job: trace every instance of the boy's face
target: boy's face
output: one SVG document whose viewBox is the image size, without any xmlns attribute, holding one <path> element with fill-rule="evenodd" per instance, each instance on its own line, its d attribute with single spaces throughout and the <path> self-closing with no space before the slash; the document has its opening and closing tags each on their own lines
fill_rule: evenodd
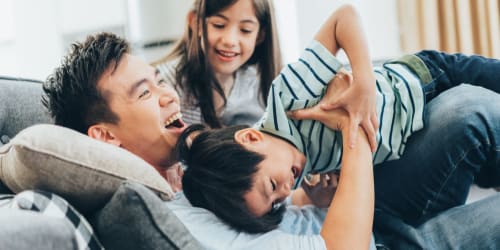
<svg viewBox="0 0 500 250">
<path fill-rule="evenodd" d="M 253 178 L 253 187 L 243 196 L 251 212 L 258 217 L 263 216 L 271 210 L 274 204 L 278 204 L 284 201 L 288 195 L 290 195 L 291 189 L 295 183 L 295 179 L 300 176 L 306 160 L 304 155 L 298 149 L 288 142 L 266 134 L 260 133 L 263 135 L 262 140 L 257 139 L 257 143 L 242 143 L 246 149 L 259 153 L 264 156 L 264 160 L 259 163 L 258 169 Z"/>
<path fill-rule="evenodd" d="M 218 76 L 232 76 L 243 64 L 247 62 L 252 55 L 256 46 L 260 28 L 260 25 L 255 13 L 252 0 L 239 0 L 228 8 L 206 19 L 208 47 L 206 53 L 212 67 Z"/>
<path fill-rule="evenodd" d="M 103 127 L 107 135 L 100 138 L 126 149 L 137 155 L 156 167 L 169 166 L 172 162 L 172 152 L 179 136 L 186 126 L 180 118 L 179 98 L 175 90 L 163 81 L 158 72 L 152 67 L 135 56 L 125 54 L 114 72 L 110 69 L 99 79 L 97 87 L 106 99 L 110 108 L 119 118 L 117 124 L 106 123 L 97 125 Z"/>
</svg>

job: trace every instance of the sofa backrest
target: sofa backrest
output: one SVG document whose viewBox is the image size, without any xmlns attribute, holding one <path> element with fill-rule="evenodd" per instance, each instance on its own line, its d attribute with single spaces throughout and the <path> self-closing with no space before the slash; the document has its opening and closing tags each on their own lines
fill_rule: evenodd
<svg viewBox="0 0 500 250">
<path fill-rule="evenodd" d="M 32 125 L 42 123 L 53 123 L 52 119 L 43 105 L 42 106 L 41 97 L 43 92 L 41 81 L 3 76 L 0 76 L 0 146 L 7 143 L 12 138 L 20 131 Z"/>
</svg>

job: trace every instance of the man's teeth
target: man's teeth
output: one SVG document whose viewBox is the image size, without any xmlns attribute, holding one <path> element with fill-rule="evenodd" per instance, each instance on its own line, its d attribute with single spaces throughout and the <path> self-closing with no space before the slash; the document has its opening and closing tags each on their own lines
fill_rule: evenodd
<svg viewBox="0 0 500 250">
<path fill-rule="evenodd" d="M 165 123 L 165 127 L 169 126 L 170 125 L 175 121 L 181 118 L 182 118 L 182 114 L 180 113 L 178 113 L 172 116 L 168 119 L 167 120 Z"/>
</svg>

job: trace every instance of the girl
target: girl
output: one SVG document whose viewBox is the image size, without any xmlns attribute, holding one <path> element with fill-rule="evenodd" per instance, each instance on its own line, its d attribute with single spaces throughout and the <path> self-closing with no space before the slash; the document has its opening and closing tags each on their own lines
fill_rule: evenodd
<svg viewBox="0 0 500 250">
<path fill-rule="evenodd" d="M 257 121 L 263 113 L 270 84 L 281 67 L 281 59 L 272 6 L 269 0 L 227 0 L 223 1 L 203 0 L 196 0 L 191 11 L 187 14 L 187 25 L 184 36 L 175 46 L 172 52 L 154 64 L 166 80 L 175 86 L 182 100 L 181 108 L 184 115 L 184 119 L 188 124 L 199 123 L 204 123 L 211 127 L 220 127 L 224 125 L 245 124 L 251 125 Z"/>
</svg>

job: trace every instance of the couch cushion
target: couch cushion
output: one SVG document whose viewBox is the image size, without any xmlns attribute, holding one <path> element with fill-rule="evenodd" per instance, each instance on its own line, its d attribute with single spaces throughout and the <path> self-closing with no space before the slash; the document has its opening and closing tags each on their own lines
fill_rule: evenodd
<svg viewBox="0 0 500 250">
<path fill-rule="evenodd" d="M 77 249 L 75 236 L 67 222 L 63 218 L 58 219 L 42 215 L 36 212 L 23 210 L 18 210 L 7 208 L 0 208 L 0 243 L 1 249 L 32 250 L 32 249 L 43 250 L 58 250 Z"/>
<path fill-rule="evenodd" d="M 82 250 L 92 250 L 90 249 L 100 250 L 104 248 L 96 237 L 93 230 L 85 218 L 69 204 L 63 199 L 57 195 L 39 190 L 26 190 L 16 195 L 10 202 L 9 207 L 13 210 L 18 209 L 38 212 L 41 215 L 56 219 L 62 219 L 70 227 L 64 227 L 65 230 L 69 230 L 74 236 L 74 240 L 76 241 L 77 249 Z"/>
<path fill-rule="evenodd" d="M 4 183 L 0 180 L 0 195 L 5 194 L 13 194 L 13 192 L 4 185 L 6 184 L 2 184 Z"/>
<path fill-rule="evenodd" d="M 145 185 L 159 194 L 165 199 L 169 199 L 174 195 L 169 185 L 166 181 L 153 167 L 137 156 L 123 149 L 94 139 L 70 129 L 50 124 L 39 124 L 28 128 L 22 131 L 17 135 L 6 145 L 0 147 L 0 180 L 11 190 L 16 193 L 29 189 L 40 189 L 58 194 L 67 200 L 80 211 L 86 214 L 95 211 L 103 206 L 111 197 L 123 180 L 129 179 Z"/>
<path fill-rule="evenodd" d="M 96 214 L 90 221 L 99 238 L 106 249 L 178 249 L 189 250 L 202 249 L 201 245 L 194 238 L 180 221 L 166 205 L 153 193 L 142 185 L 128 181 L 124 182 L 105 207 Z"/>
<path fill-rule="evenodd" d="M 42 123 L 53 123 L 51 118 L 47 111 L 41 103 L 42 89 L 42 85 L 40 81 L 18 78 L 0 76 L 0 145 L 5 144 L 20 131 L 25 128 L 32 125 Z"/>
</svg>

